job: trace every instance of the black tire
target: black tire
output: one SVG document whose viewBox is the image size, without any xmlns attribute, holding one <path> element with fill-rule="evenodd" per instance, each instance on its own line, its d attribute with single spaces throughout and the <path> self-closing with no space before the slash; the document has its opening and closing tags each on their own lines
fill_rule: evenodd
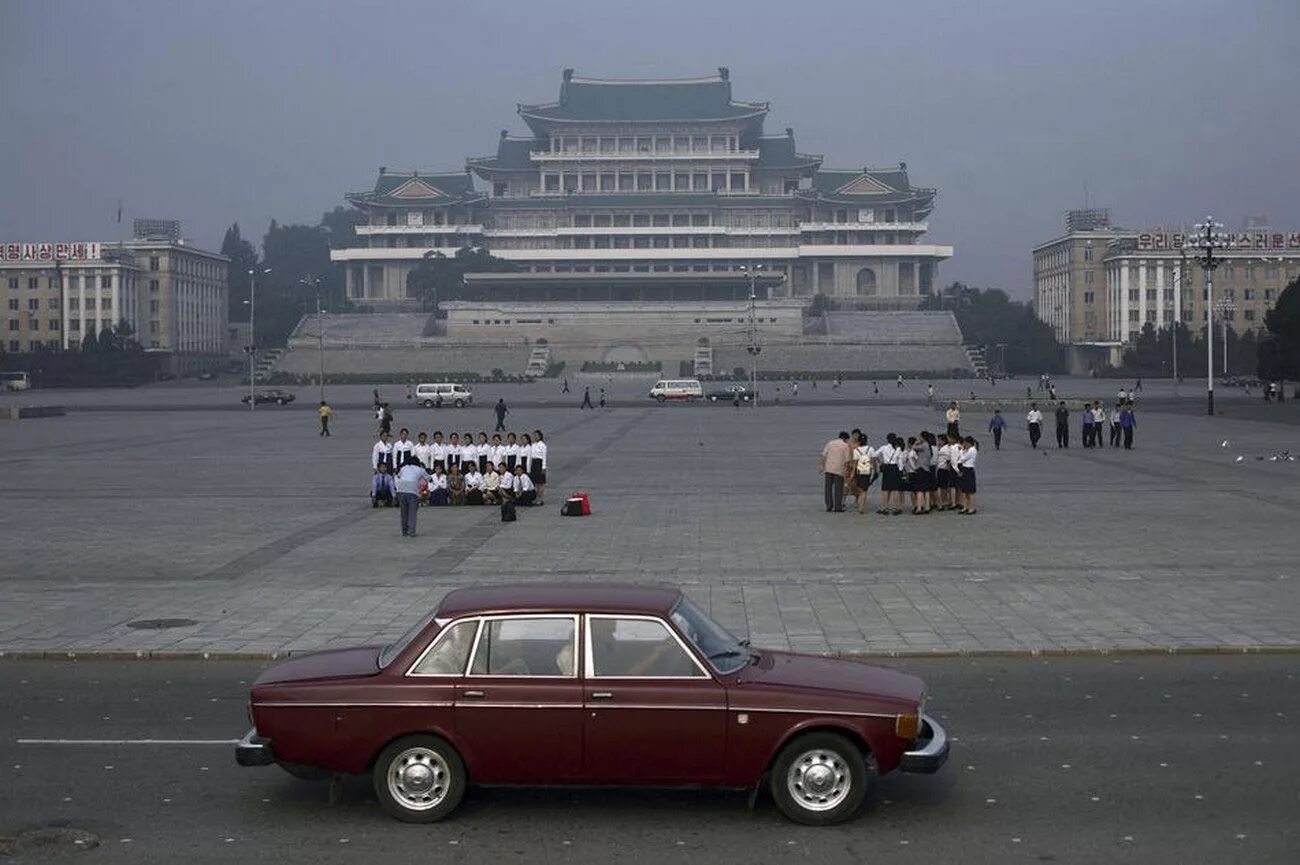
<svg viewBox="0 0 1300 865">
<path fill-rule="evenodd" d="M 278 766 L 286 772 L 296 778 L 305 781 L 318 781 L 327 780 L 333 775 L 329 771 L 312 766 L 297 763 L 277 762 Z"/>
<path fill-rule="evenodd" d="M 392 817 L 408 823 L 431 823 L 442 819 L 455 810 L 466 792 L 467 778 L 463 762 L 455 749 L 443 739 L 430 735 L 414 735 L 397 740 L 384 749 L 376 760 L 372 773 L 374 790 L 381 807 Z M 403 786 L 402 765 L 408 768 L 424 766 L 426 770 L 406 779 L 407 785 Z M 427 799 L 427 807 L 417 807 L 415 803 Z"/>
<path fill-rule="evenodd" d="M 658 402 L 662 404 L 666 402 L 666 396 L 665 396 L 661 394 L 656 397 L 656 398 Z"/>
<path fill-rule="evenodd" d="M 771 794 L 778 807 L 788 819 L 807 825 L 831 825 L 852 818 L 864 801 L 873 771 L 869 758 L 856 744 L 838 733 L 814 732 L 795 738 L 783 748 L 772 765 L 769 782 Z"/>
<path fill-rule="evenodd" d="M 465 404 L 464 400 L 459 399 L 454 401 L 454 408 L 464 408 Z"/>
<path fill-rule="evenodd" d="M 427 399 L 422 403 L 425 408 L 430 408 L 430 409 L 434 407 L 434 401 Z"/>
<path fill-rule="evenodd" d="M 277 404 L 277 405 L 282 406 L 286 404 L 286 400 L 282 398 L 276 400 Z"/>
<path fill-rule="evenodd" d="M 710 402 L 714 402 L 716 403 L 718 401 L 718 397 L 716 395 L 712 395 L 708 398 Z"/>
</svg>

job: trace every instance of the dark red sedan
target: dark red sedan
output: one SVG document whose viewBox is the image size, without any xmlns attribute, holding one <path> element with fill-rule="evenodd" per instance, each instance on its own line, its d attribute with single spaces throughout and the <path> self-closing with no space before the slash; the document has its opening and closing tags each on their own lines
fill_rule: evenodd
<svg viewBox="0 0 1300 865">
<path fill-rule="evenodd" d="M 294 658 L 267 669 L 252 685 L 249 710 L 254 726 L 236 747 L 237 762 L 246 766 L 279 764 L 295 775 L 371 773 L 377 798 L 390 815 L 409 822 L 433 822 L 454 810 L 470 784 L 711 786 L 760 789 L 765 782 L 782 812 L 801 823 L 828 824 L 849 818 L 863 801 L 871 775 L 893 771 L 935 773 L 948 758 L 947 733 L 924 712 L 925 692 L 921 679 L 893 670 L 852 661 L 755 649 L 729 634 L 675 588 L 537 584 L 456 590 L 397 641 L 385 647 L 342 649 Z"/>
</svg>

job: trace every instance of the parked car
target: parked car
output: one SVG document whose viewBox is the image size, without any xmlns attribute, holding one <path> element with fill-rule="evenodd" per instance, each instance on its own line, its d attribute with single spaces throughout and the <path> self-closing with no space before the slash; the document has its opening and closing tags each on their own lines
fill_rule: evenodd
<svg viewBox="0 0 1300 865">
<path fill-rule="evenodd" d="M 245 767 L 278 764 L 296 776 L 369 773 L 383 810 L 403 822 L 434 822 L 454 811 L 470 784 L 704 786 L 769 790 L 779 809 L 796 822 L 821 825 L 843 821 L 858 811 L 874 774 L 895 771 L 935 773 L 946 761 L 950 745 L 944 729 L 925 712 L 926 694 L 922 680 L 892 669 L 841 659 L 755 649 L 728 633 L 674 587 L 527 584 L 458 589 L 392 644 L 306 654 L 269 667 L 250 686 L 249 713 L 254 726 L 235 746 L 236 761 Z"/>
<path fill-rule="evenodd" d="M 256 391 L 255 404 L 274 403 L 278 405 L 284 405 L 288 403 L 293 402 L 296 398 L 294 394 L 286 391 L 274 389 Z M 244 394 L 241 399 L 246 405 L 250 399 L 250 394 Z"/>
<path fill-rule="evenodd" d="M 459 408 L 472 404 L 473 395 L 470 389 L 460 383 L 419 383 L 415 390 L 415 401 L 427 408 L 440 407 L 444 405 L 450 405 Z"/>
<path fill-rule="evenodd" d="M 684 400 L 691 401 L 703 397 L 702 384 L 696 379 L 679 379 L 677 380 L 660 380 L 651 389 L 648 396 L 662 403 L 668 400 Z"/>
<path fill-rule="evenodd" d="M 734 402 L 738 398 L 743 404 L 752 401 L 755 392 L 749 390 L 744 384 L 729 384 L 707 393 L 706 398 L 711 402 Z"/>
</svg>

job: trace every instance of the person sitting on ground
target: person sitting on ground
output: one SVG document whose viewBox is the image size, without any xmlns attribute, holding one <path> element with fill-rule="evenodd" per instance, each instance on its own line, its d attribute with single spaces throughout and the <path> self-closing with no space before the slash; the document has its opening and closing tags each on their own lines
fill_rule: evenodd
<svg viewBox="0 0 1300 865">
<path fill-rule="evenodd" d="M 393 475 L 389 471 L 387 462 L 381 462 L 372 477 L 372 487 L 370 493 L 373 508 L 378 508 L 381 503 L 386 507 L 394 506 L 395 498 L 395 487 Z"/>
<path fill-rule="evenodd" d="M 525 473 L 523 464 L 517 464 L 514 479 L 515 495 L 514 499 L 517 505 L 526 506 L 533 505 L 536 500 L 536 489 L 532 479 Z"/>
<path fill-rule="evenodd" d="M 449 504 L 448 479 L 441 463 L 435 463 L 433 471 L 428 483 L 427 503 L 431 506 L 445 506 Z"/>
<path fill-rule="evenodd" d="M 501 477 L 497 470 L 497 466 L 489 461 L 487 466 L 487 470 L 483 475 L 482 491 L 484 504 L 497 504 L 500 500 L 500 485 Z"/>
<path fill-rule="evenodd" d="M 499 481 L 499 497 L 501 502 L 510 501 L 514 501 L 515 495 L 515 476 L 506 463 L 502 462 L 498 467 Z"/>
<path fill-rule="evenodd" d="M 464 477 L 460 471 L 459 465 L 454 465 L 448 475 L 448 485 L 449 503 L 452 505 L 462 505 L 465 503 L 466 491 L 466 486 Z"/>
<path fill-rule="evenodd" d="M 483 483 L 483 474 L 479 471 L 477 463 L 471 463 L 468 471 L 464 476 L 466 492 L 466 505 L 484 505 L 484 497 L 482 489 Z"/>
</svg>

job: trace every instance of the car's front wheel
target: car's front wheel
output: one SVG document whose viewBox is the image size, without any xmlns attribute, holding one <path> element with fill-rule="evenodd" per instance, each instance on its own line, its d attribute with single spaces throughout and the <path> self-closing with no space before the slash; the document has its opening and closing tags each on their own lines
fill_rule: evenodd
<svg viewBox="0 0 1300 865">
<path fill-rule="evenodd" d="M 464 400 L 458 399 L 454 401 L 454 407 L 460 409 L 458 408 L 463 408 L 466 404 Z"/>
<path fill-rule="evenodd" d="M 860 807 L 865 797 L 871 773 L 869 759 L 860 748 L 843 736 L 833 733 L 816 732 L 798 737 L 785 746 L 777 757 L 770 774 L 771 793 L 778 807 L 790 820 L 809 825 L 829 825 L 849 819 Z"/>
<path fill-rule="evenodd" d="M 434 401 L 427 399 L 423 401 L 423 406 L 430 409 L 434 407 Z"/>
<path fill-rule="evenodd" d="M 385 811 L 402 822 L 429 823 L 438 821 L 453 811 L 462 799 L 466 789 L 467 779 L 463 762 L 454 748 L 441 738 L 427 735 L 405 737 L 389 745 L 379 756 L 373 770 L 373 783 L 378 801 Z"/>
</svg>

